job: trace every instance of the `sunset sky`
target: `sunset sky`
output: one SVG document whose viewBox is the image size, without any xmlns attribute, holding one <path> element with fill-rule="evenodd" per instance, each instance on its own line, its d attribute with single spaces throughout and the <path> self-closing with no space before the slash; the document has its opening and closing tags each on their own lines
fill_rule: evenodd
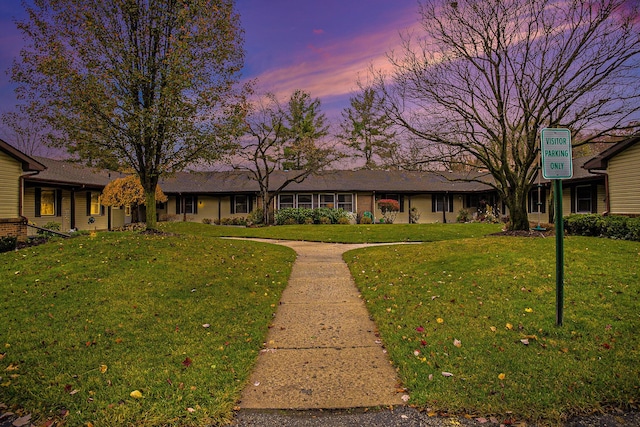
<svg viewBox="0 0 640 427">
<path fill-rule="evenodd" d="M 245 35 L 246 56 L 243 78 L 257 78 L 261 90 L 274 92 L 285 99 L 296 89 L 304 90 L 322 101 L 322 109 L 329 118 L 339 118 L 341 109 L 348 105 L 348 100 L 357 88 L 357 77 L 364 77 L 370 63 L 382 68 L 386 63 L 385 54 L 399 45 L 401 33 L 417 25 L 417 0 L 238 0 L 236 4 L 241 17 Z M 17 102 L 6 72 L 21 48 L 23 38 L 14 25 L 15 18 L 21 19 L 25 17 L 20 0 L 1 0 L 0 6 L 0 113 L 10 109 Z"/>
</svg>

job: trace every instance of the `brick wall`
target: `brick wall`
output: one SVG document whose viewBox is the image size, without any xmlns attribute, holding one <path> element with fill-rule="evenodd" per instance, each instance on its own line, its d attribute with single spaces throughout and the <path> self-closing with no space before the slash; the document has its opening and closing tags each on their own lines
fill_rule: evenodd
<svg viewBox="0 0 640 427">
<path fill-rule="evenodd" d="M 25 218 L 0 218 L 0 237 L 11 236 L 18 237 L 18 241 L 23 241 L 27 239 L 27 222 Z"/>
</svg>

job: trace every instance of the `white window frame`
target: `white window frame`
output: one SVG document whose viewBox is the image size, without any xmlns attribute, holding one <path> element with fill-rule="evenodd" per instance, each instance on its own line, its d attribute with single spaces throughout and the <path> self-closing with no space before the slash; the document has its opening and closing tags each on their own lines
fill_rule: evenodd
<svg viewBox="0 0 640 427">
<path fill-rule="evenodd" d="M 336 204 L 336 195 L 332 193 L 323 193 L 319 194 L 319 207 L 322 208 L 335 208 Z M 323 198 L 328 196 L 331 197 L 331 202 L 323 201 Z M 328 205 L 330 204 L 331 206 Z"/>
<path fill-rule="evenodd" d="M 342 209 L 348 212 L 354 212 L 354 201 L 355 197 L 354 197 L 353 193 L 338 193 L 336 197 L 337 201 L 336 205 L 338 209 Z M 342 197 L 347 196 L 351 197 L 349 202 L 342 201 L 341 203 L 340 199 L 342 195 Z M 349 209 L 345 208 L 345 206 L 349 206 Z"/>
<path fill-rule="evenodd" d="M 278 209 L 295 208 L 296 206 L 296 199 L 294 194 L 279 194 L 278 197 Z M 286 197 L 291 199 L 291 201 L 289 202 L 283 202 L 282 199 Z"/>
<path fill-rule="evenodd" d="M 300 208 L 304 208 L 313 209 L 315 204 L 313 194 L 300 194 L 296 195 L 296 207 Z M 310 199 L 310 205 L 309 207 L 309 202 L 300 202 L 300 197 L 302 196 L 309 197 Z M 303 205 L 305 206 L 300 206 Z"/>
</svg>

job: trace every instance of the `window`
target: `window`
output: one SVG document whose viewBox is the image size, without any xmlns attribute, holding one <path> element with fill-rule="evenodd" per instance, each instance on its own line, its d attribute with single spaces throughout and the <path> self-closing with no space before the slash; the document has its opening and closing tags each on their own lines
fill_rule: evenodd
<svg viewBox="0 0 640 427">
<path fill-rule="evenodd" d="M 231 214 L 249 214 L 252 210 L 252 200 L 250 196 L 246 195 L 236 195 L 232 197 Z"/>
<path fill-rule="evenodd" d="M 34 210 L 35 217 L 48 216 L 55 216 L 59 217 L 62 216 L 62 190 L 52 190 L 50 189 L 34 188 L 35 203 Z"/>
<path fill-rule="evenodd" d="M 337 196 L 338 200 L 337 207 L 338 209 L 342 209 L 348 212 L 353 212 L 353 194 L 338 194 Z"/>
<path fill-rule="evenodd" d="M 442 212 L 446 209 L 447 212 L 453 212 L 453 195 L 437 194 L 432 194 L 432 212 Z"/>
<path fill-rule="evenodd" d="M 55 196 L 55 190 L 41 190 L 40 195 L 40 216 L 55 216 L 56 211 L 55 206 L 56 197 Z"/>
<path fill-rule="evenodd" d="M 197 196 L 176 196 L 176 214 L 197 214 Z"/>
<path fill-rule="evenodd" d="M 577 186 L 575 190 L 575 204 L 577 213 L 592 213 L 592 186 Z"/>
<path fill-rule="evenodd" d="M 95 192 L 91 192 L 90 195 L 90 208 L 88 213 L 91 215 L 99 215 L 100 213 L 100 197 L 99 193 Z"/>
<path fill-rule="evenodd" d="M 540 200 L 538 200 L 538 188 L 535 188 L 529 192 L 528 205 L 528 213 L 546 213 L 546 191 L 544 187 L 540 187 Z"/>
<path fill-rule="evenodd" d="M 319 197 L 319 207 L 322 208 L 334 208 L 335 206 L 335 195 L 333 194 L 320 194 Z"/>
<path fill-rule="evenodd" d="M 312 209 L 313 207 L 313 196 L 310 194 L 301 194 L 297 195 L 297 207 L 300 208 Z"/>
<path fill-rule="evenodd" d="M 279 209 L 294 208 L 294 195 L 290 194 L 280 194 L 279 197 L 278 203 Z"/>
</svg>

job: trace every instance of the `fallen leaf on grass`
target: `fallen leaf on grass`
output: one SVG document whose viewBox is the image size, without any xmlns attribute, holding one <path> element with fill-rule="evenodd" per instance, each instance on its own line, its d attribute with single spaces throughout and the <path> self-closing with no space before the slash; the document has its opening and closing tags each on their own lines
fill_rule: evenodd
<svg viewBox="0 0 640 427">
<path fill-rule="evenodd" d="M 191 366 L 192 362 L 192 360 L 188 357 L 186 357 L 184 361 L 181 363 L 186 367 L 187 367 Z"/>
<path fill-rule="evenodd" d="M 410 396 L 406 394 L 401 397 L 401 398 L 403 401 L 404 402 L 408 402 L 410 398 Z"/>
<path fill-rule="evenodd" d="M 501 373 L 498 375 L 498 379 L 500 380 L 504 380 L 506 377 L 507 376 L 503 373 Z"/>
<path fill-rule="evenodd" d="M 438 324 L 442 324 L 444 323 L 444 319 L 441 318 L 437 318 L 436 320 Z"/>
<path fill-rule="evenodd" d="M 460 348 L 461 346 L 462 345 L 460 340 L 456 339 L 454 339 L 453 344 L 456 347 Z"/>
<path fill-rule="evenodd" d="M 497 330 L 498 329 L 494 326 L 491 326 L 490 329 L 492 332 L 496 332 Z"/>
<path fill-rule="evenodd" d="M 5 370 L 8 371 L 14 371 L 19 369 L 19 365 L 10 364 Z"/>
<path fill-rule="evenodd" d="M 525 338 L 526 339 L 521 339 L 520 342 L 525 345 L 529 345 L 529 340 Z"/>
<path fill-rule="evenodd" d="M 205 324 L 203 324 L 202 327 L 205 328 L 209 328 L 211 325 L 207 323 Z"/>
<path fill-rule="evenodd" d="M 424 332 L 424 327 L 420 326 L 418 327 L 416 327 L 416 331 L 419 332 Z"/>
<path fill-rule="evenodd" d="M 16 427 L 21 427 L 29 424 L 31 419 L 31 414 L 28 414 L 13 421 L 12 425 Z"/>
<path fill-rule="evenodd" d="M 194 413 L 196 410 L 190 407 L 186 409 L 189 413 Z"/>
<path fill-rule="evenodd" d="M 130 396 L 135 399 L 141 399 L 143 397 L 141 392 L 139 390 L 135 390 L 130 393 Z"/>
<path fill-rule="evenodd" d="M 102 374 L 106 373 L 107 369 L 108 369 L 107 365 L 100 365 L 100 371 Z"/>
<path fill-rule="evenodd" d="M 453 375 L 452 373 L 448 372 L 442 372 L 442 375 L 445 377 L 452 377 Z"/>
<path fill-rule="evenodd" d="M 506 329 L 511 330 L 513 329 L 513 325 L 510 323 L 508 323 L 505 325 Z"/>
</svg>

